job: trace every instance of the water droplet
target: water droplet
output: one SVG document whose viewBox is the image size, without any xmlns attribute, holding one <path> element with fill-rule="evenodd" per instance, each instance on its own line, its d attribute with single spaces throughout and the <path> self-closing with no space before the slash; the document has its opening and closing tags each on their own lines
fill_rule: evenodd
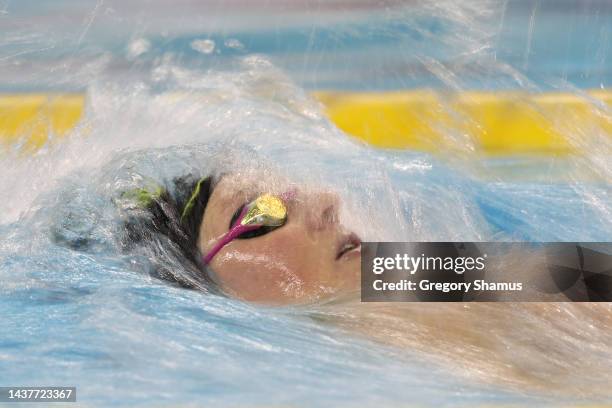
<svg viewBox="0 0 612 408">
<path fill-rule="evenodd" d="M 213 40 L 207 39 L 199 39 L 197 40 L 193 40 L 190 45 L 192 49 L 203 54 L 210 54 L 214 51 L 215 47 L 215 43 Z"/>
</svg>

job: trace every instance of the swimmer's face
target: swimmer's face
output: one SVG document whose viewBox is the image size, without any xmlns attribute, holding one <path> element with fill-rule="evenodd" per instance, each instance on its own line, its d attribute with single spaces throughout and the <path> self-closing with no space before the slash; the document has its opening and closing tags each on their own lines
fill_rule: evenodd
<svg viewBox="0 0 612 408">
<path fill-rule="evenodd" d="M 338 224 L 339 201 L 334 193 L 297 190 L 295 196 L 286 201 L 287 219 L 284 225 L 260 236 L 246 239 L 235 239 L 219 251 L 209 264 L 213 271 L 213 278 L 227 294 L 241 299 L 274 304 L 284 303 L 307 302 L 358 289 L 360 268 L 360 251 L 358 238 Z M 230 221 L 237 210 L 263 193 L 282 193 L 282 187 L 271 191 L 254 177 L 227 175 L 221 179 L 214 189 L 205 211 L 199 234 L 198 246 L 202 254 L 208 253 L 214 245 L 229 229 Z"/>
</svg>

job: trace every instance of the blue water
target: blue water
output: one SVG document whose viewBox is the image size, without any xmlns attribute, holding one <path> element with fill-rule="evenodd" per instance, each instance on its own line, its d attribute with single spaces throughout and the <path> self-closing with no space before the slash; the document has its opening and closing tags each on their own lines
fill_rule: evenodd
<svg viewBox="0 0 612 408">
<path fill-rule="evenodd" d="M 391 348 L 324 322 L 330 311 L 313 306 L 282 308 L 259 307 L 218 296 L 170 286 L 142 272 L 145 260 L 122 254 L 113 238 L 116 219 L 108 190 L 95 188 L 106 180 L 118 181 L 130 174 L 178 172 L 191 165 L 176 160 L 188 151 L 201 149 L 197 145 L 172 153 L 149 150 L 123 154 L 117 162 L 132 162 L 128 175 L 110 165 L 74 173 L 27 209 L 18 222 L 5 223 L 1 228 L 0 255 L 2 334 L 0 338 L 0 380 L 7 384 L 46 384 L 78 386 L 79 401 L 95 405 L 156 406 L 190 404 L 212 406 L 285 404 L 295 406 L 373 406 L 404 403 L 449 406 L 484 404 L 555 404 L 545 393 L 519 392 L 467 380 L 429 357 L 404 349 Z M 398 199 L 399 212 L 386 220 L 402 228 L 388 228 L 388 234 L 397 233 L 398 238 L 498 240 L 510 239 L 603 241 L 609 238 L 612 227 L 609 218 L 568 185 L 495 183 L 489 184 L 454 175 L 428 156 L 400 153 L 373 154 L 366 148 L 353 146 L 344 153 L 344 162 L 374 162 L 378 172 L 371 168 L 370 177 L 388 176 L 390 184 L 382 187 L 385 197 L 375 202 L 384 208 L 386 200 Z M 340 170 L 334 153 L 326 153 L 331 163 L 321 163 L 322 173 L 335 170 L 350 182 L 360 180 L 360 172 Z M 609 203 L 610 187 L 591 185 L 588 193 Z M 147 157 L 159 159 L 165 169 L 153 169 Z M 89 243 L 78 251 L 71 249 L 84 237 Z M 420 213 L 425 229 L 411 222 Z M 558 330 L 551 326 L 549 336 L 559 336 Z"/>
<path fill-rule="evenodd" d="M 485 160 L 464 150 L 463 155 L 434 157 L 414 152 L 381 151 L 356 143 L 331 125 L 304 89 L 389 89 L 429 86 L 442 90 L 483 89 L 561 90 L 575 92 L 588 88 L 607 88 L 612 77 L 609 46 L 612 12 L 607 2 L 508 1 L 424 2 L 422 7 L 391 7 L 362 12 L 323 11 L 306 6 L 307 16 L 279 7 L 258 22 L 208 2 L 210 16 L 189 1 L 174 11 L 157 2 L 147 6 L 117 2 L 0 2 L 0 90 L 83 90 L 89 94 L 84 122 L 62 144 L 53 144 L 29 157 L 8 149 L 0 157 L 2 208 L 0 220 L 0 385 L 69 385 L 78 387 L 78 400 L 85 405 L 164 406 L 362 406 L 555 405 L 610 400 L 610 396 L 579 390 L 583 381 L 599 391 L 611 382 L 612 335 L 566 305 L 555 311 L 561 316 L 549 321 L 527 311 L 510 310 L 508 324 L 516 324 L 512 338 L 491 337 L 517 354 L 512 366 L 533 368 L 532 362 L 572 363 L 576 356 L 565 349 L 591 350 L 585 363 L 592 371 L 566 379 L 572 395 L 486 382 L 488 375 L 435 358 L 443 349 L 396 347 L 333 323 L 347 311 L 325 304 L 270 308 L 172 286 L 147 274 L 155 254 L 122 252 L 118 240 L 122 227 L 113 197 L 150 179 L 162 182 L 187 173 L 237 169 L 268 169 L 304 184 L 332 188 L 343 197 L 343 222 L 353 212 L 352 227 L 366 240 L 448 240 L 609 241 L 612 236 L 609 143 L 580 158 L 501 158 Z M 540 323 L 542 340 L 558 353 L 547 356 L 521 323 Z M 205 48 L 192 46 L 196 40 L 207 40 Z"/>
<path fill-rule="evenodd" d="M 162 1 L 124 3 L 118 0 L 47 0 L 34 2 L 26 0 L 0 2 L 0 29 L 8 34 L 0 39 L 0 65 L 3 69 L 0 90 L 83 90 L 105 70 L 131 80 L 145 72 L 149 65 L 171 55 L 185 65 L 207 68 L 233 66 L 233 57 L 254 54 L 266 55 L 303 87 L 310 89 L 388 90 L 418 87 L 432 87 L 438 89 L 526 89 L 532 91 L 609 87 L 612 79 L 610 44 L 612 32 L 612 5 L 606 0 L 472 0 L 459 4 L 450 0 L 418 2 L 402 6 L 402 2 L 359 2 L 355 4 L 331 1 L 316 6 L 279 0 L 278 7 L 263 8 L 256 3 L 248 2 L 239 7 L 224 7 L 217 1 L 189 2 L 171 6 Z M 211 40 L 214 48 L 204 53 L 190 46 L 194 40 Z M 54 78 L 45 75 L 50 68 Z"/>
<path fill-rule="evenodd" d="M 476 386 L 463 385 L 443 370 L 407 351 L 401 353 L 364 340 L 356 339 L 311 320 L 305 311 L 258 308 L 227 299 L 171 287 L 145 278 L 103 257 L 80 254 L 64 249 L 51 248 L 35 254 L 45 260 L 37 262 L 32 254 L 2 256 L 2 274 L 18 275 L 28 282 L 3 291 L 0 306 L 3 318 L 1 377 L 3 384 L 67 384 L 78 387 L 78 400 L 92 405 L 155 406 L 195 404 L 209 406 L 267 406 L 273 404 L 299 406 L 359 405 L 364 406 L 403 402 L 448 405 L 519 401 L 523 398 Z"/>
</svg>

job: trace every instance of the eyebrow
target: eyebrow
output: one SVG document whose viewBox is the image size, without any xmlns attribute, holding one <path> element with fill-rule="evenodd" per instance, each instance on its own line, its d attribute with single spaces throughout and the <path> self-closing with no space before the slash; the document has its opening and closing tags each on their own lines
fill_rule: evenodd
<svg viewBox="0 0 612 408">
<path fill-rule="evenodd" d="M 254 193 L 247 188 L 242 187 L 235 191 L 228 194 L 228 199 L 221 198 L 220 201 L 225 204 L 227 204 L 236 200 L 241 196 L 249 196 Z M 213 181 L 213 191 L 219 183 L 227 177 L 225 176 L 230 176 L 236 173 L 228 172 L 224 172 L 215 177 Z M 257 188 L 253 190 L 259 193 L 260 189 Z"/>
<path fill-rule="evenodd" d="M 235 211 L 235 208 L 230 208 L 243 196 L 249 192 L 243 189 L 241 189 L 230 193 L 226 195 L 218 196 L 218 204 L 221 208 L 220 210 L 223 212 L 228 211 L 232 213 Z"/>
<path fill-rule="evenodd" d="M 240 198 L 243 203 L 244 204 L 254 198 L 250 197 L 259 194 L 256 192 L 250 191 L 247 189 L 240 189 L 232 193 L 230 197 L 226 202 L 232 202 L 236 201 Z M 245 199 L 241 197 L 246 197 L 246 199 Z"/>
</svg>

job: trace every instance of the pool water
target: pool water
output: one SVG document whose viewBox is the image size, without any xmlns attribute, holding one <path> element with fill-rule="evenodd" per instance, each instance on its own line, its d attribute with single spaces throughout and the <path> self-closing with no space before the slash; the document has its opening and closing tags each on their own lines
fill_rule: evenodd
<svg viewBox="0 0 612 408">
<path fill-rule="evenodd" d="M 307 91 L 324 88 L 374 90 L 430 86 L 442 92 L 476 88 L 538 91 L 552 88 L 579 94 L 583 88 L 608 87 L 611 77 L 609 42 L 612 12 L 607 2 L 498 1 L 386 3 L 373 9 L 367 0 L 347 11 L 308 3 L 293 7 L 282 1 L 274 12 L 228 10 L 215 2 L 206 2 L 207 14 L 194 2 L 184 2 L 170 12 L 163 3 L 81 2 L 0 2 L 0 89 L 7 91 L 58 90 L 88 92 L 85 118 L 67 139 L 26 156 L 17 148 L 5 148 L 0 157 L 2 208 L 0 220 L 0 385 L 76 385 L 79 403 L 96 406 L 216 406 L 561 405 L 612 401 L 608 390 L 612 380 L 612 331 L 563 304 L 552 320 L 519 308 L 508 311 L 515 335 L 506 339 L 491 336 L 508 350 L 522 350 L 509 365 L 532 370 L 540 386 L 508 385 L 475 367 L 460 367 L 438 356 L 451 347 L 398 347 L 333 322 L 349 311 L 332 303 L 272 308 L 176 287 L 147 274 L 154 254 L 125 254 L 120 247 L 121 220 L 114 199 L 127 189 L 189 173 L 238 169 L 266 170 L 286 176 L 298 183 L 333 189 L 344 199 L 341 217 L 367 241 L 447 240 L 608 241 L 612 235 L 610 143 L 580 157 L 484 158 L 470 152 L 454 157 L 372 149 L 336 130 Z M 576 370 L 551 388 L 544 386 L 550 372 L 534 363 Z M 525 345 L 530 325 L 543 326 L 542 342 L 550 348 L 550 356 L 542 352 L 542 344 Z M 572 366 L 573 350 L 587 350 L 583 366 Z M 558 35 L 560 24 L 569 28 Z"/>
</svg>

